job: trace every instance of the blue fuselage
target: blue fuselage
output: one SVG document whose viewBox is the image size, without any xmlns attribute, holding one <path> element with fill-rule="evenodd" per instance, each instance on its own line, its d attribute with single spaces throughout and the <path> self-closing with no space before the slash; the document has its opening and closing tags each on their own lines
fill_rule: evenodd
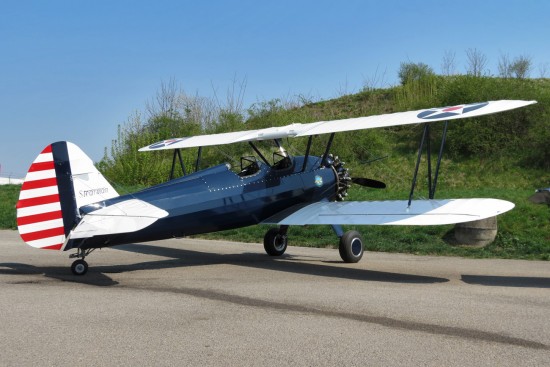
<svg viewBox="0 0 550 367">
<path fill-rule="evenodd" d="M 251 175 L 241 176 L 231 171 L 226 163 L 184 176 L 130 195 L 121 196 L 105 201 L 101 206 L 108 206 L 133 198 L 144 201 L 168 212 L 168 216 L 160 219 L 144 229 L 134 232 L 88 238 L 81 243 L 70 246 L 86 248 L 110 246 L 119 244 L 157 240 L 237 228 L 256 224 L 292 206 L 324 200 L 332 200 L 336 194 L 337 179 L 333 169 L 319 164 L 320 157 L 309 156 L 304 171 L 303 167 L 304 157 L 294 157 L 291 167 L 277 169 L 261 163 L 258 171 Z M 90 205 L 80 209 L 82 214 L 92 211 L 98 206 Z"/>
</svg>

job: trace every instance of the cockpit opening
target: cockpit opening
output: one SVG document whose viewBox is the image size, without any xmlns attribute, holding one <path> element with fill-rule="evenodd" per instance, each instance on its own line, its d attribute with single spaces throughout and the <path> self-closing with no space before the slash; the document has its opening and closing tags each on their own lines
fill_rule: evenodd
<svg viewBox="0 0 550 367">
<path fill-rule="evenodd" d="M 273 152 L 273 164 L 272 168 L 276 170 L 281 170 L 291 168 L 293 165 L 293 161 L 287 153 L 283 150 L 277 152 Z"/>
<path fill-rule="evenodd" d="M 255 156 L 242 156 L 241 159 L 240 163 L 241 169 L 239 173 L 238 172 L 238 176 L 243 177 L 250 176 L 255 174 L 259 172 L 260 168 L 260 166 Z"/>
</svg>

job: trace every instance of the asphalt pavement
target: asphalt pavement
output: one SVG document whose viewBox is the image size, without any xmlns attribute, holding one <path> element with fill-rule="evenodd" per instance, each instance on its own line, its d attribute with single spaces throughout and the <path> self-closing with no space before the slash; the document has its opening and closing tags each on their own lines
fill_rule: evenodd
<svg viewBox="0 0 550 367">
<path fill-rule="evenodd" d="M 279 258 L 266 256 L 262 245 L 191 239 L 177 239 L 97 250 L 87 258 L 90 268 L 88 274 L 79 277 L 71 274 L 68 253 L 35 249 L 23 244 L 16 231 L 0 231 L 0 366 L 136 366 L 416 366 L 550 366 L 550 262 L 538 261 L 467 259 L 367 252 L 359 264 L 342 264 L 337 250 L 289 247 L 286 254 Z"/>
</svg>

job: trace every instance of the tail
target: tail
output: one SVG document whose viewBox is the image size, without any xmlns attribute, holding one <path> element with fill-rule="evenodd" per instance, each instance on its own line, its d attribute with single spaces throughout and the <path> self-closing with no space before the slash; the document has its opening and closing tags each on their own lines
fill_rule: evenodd
<svg viewBox="0 0 550 367">
<path fill-rule="evenodd" d="M 54 143 L 46 147 L 38 156 L 31 165 L 23 183 L 17 205 L 17 221 L 18 229 L 22 239 L 30 246 L 44 249 L 63 250 L 67 236 L 80 219 L 79 208 L 85 205 L 120 196 L 95 167 L 92 160 L 77 146 L 69 142 L 62 141 Z"/>
</svg>

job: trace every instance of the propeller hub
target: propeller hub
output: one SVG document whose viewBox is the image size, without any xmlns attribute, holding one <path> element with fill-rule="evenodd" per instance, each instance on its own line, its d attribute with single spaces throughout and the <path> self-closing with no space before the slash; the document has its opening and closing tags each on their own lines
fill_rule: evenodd
<svg viewBox="0 0 550 367">
<path fill-rule="evenodd" d="M 336 181 L 336 188 L 335 201 L 343 201 L 348 196 L 347 192 L 351 185 L 352 180 L 349 174 L 349 170 L 345 166 L 345 162 L 341 161 L 338 156 L 333 156 L 332 154 L 328 154 L 326 161 L 327 165 L 331 167 L 335 173 Z"/>
</svg>

